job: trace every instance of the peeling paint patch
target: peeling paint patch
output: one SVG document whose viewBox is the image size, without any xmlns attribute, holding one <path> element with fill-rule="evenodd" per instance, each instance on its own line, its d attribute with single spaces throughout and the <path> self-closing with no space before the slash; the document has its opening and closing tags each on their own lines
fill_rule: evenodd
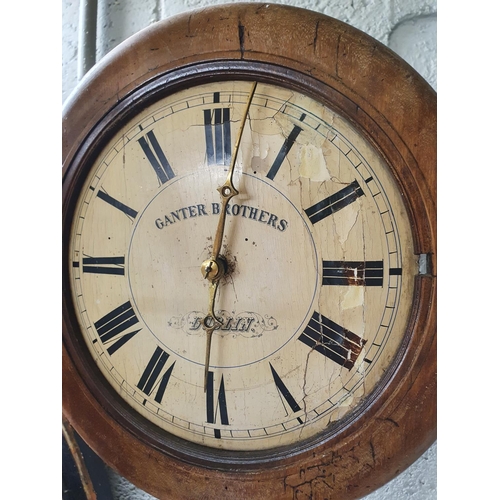
<svg viewBox="0 0 500 500">
<path fill-rule="evenodd" d="M 308 178 L 316 182 L 320 182 L 330 180 L 330 174 L 328 170 L 323 151 L 322 149 L 313 144 L 306 144 L 300 146 L 300 167 L 299 172 L 302 177 Z"/>
<path fill-rule="evenodd" d="M 265 160 L 269 154 L 270 146 L 268 142 L 258 141 L 260 142 L 253 142 L 252 147 L 252 164 L 257 161 L 259 164 Z"/>
<path fill-rule="evenodd" d="M 359 287 L 349 287 L 343 298 L 341 305 L 343 309 L 351 309 L 363 306 L 364 302 L 365 291 L 364 287 Z"/>
<path fill-rule="evenodd" d="M 359 206 L 357 202 L 356 202 L 345 208 L 344 207 L 342 215 L 343 215 L 342 219 L 335 224 L 335 231 L 339 239 L 339 243 L 343 246 L 348 239 L 350 233 L 357 221 L 359 213 Z"/>
</svg>

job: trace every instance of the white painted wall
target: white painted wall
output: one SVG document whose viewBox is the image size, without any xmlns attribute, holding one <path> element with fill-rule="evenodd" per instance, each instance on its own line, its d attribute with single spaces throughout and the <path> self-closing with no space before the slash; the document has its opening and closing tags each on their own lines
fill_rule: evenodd
<svg viewBox="0 0 500 500">
<path fill-rule="evenodd" d="M 392 49 L 416 69 L 433 87 L 437 90 L 436 41 L 437 0 L 277 0 L 268 3 L 279 3 L 293 5 L 324 13 L 348 23 L 372 36 Z M 161 19 L 202 6 L 224 3 L 222 0 L 100 0 L 98 11 L 97 42 L 96 56 L 98 61 L 110 50 L 139 30 Z M 435 500 L 437 496 L 437 447 L 435 443 L 417 462 L 387 485 L 367 496 L 365 500 Z M 77 69 L 79 0 L 63 0 L 62 17 L 62 95 L 63 103 L 77 84 Z M 122 478 L 109 471 L 114 493 L 114 500 L 152 500 L 151 496 L 139 490 Z"/>
</svg>

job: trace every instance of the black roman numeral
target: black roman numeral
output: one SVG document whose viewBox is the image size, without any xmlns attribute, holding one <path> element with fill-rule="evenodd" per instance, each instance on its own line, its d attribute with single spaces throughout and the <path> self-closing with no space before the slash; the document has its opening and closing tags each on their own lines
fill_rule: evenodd
<svg viewBox="0 0 500 500">
<path fill-rule="evenodd" d="M 174 177 L 175 175 L 163 151 L 160 146 L 156 137 L 153 131 L 151 131 L 146 133 L 146 135 L 138 139 L 138 141 L 150 164 L 156 173 L 159 180 L 163 184 Z"/>
<path fill-rule="evenodd" d="M 364 194 L 356 179 L 351 184 L 332 195 L 317 203 L 305 210 L 312 223 L 314 224 L 354 202 L 358 198 Z"/>
<path fill-rule="evenodd" d="M 216 108 L 204 110 L 204 124 L 206 144 L 207 165 L 230 165 L 231 159 L 231 142 L 230 119 L 230 108 Z M 216 92 L 213 99 L 214 103 L 220 103 L 220 94 Z"/>
<path fill-rule="evenodd" d="M 81 260 L 83 264 L 82 268 L 84 273 L 119 275 L 125 275 L 124 263 L 125 257 L 85 257 Z"/>
<path fill-rule="evenodd" d="M 274 381 L 279 392 L 294 413 L 302 411 L 302 410 L 296 401 L 293 397 L 288 389 L 271 364 L 269 363 L 272 373 Z M 297 417 L 298 423 L 303 424 L 302 418 Z M 286 406 L 284 404 L 285 408 L 286 410 Z"/>
<path fill-rule="evenodd" d="M 287 155 L 297 138 L 299 134 L 302 130 L 299 126 L 295 125 L 291 133 L 285 140 L 267 175 L 269 179 L 273 180 Z M 302 114 L 300 121 L 303 121 L 306 116 L 305 114 Z"/>
<path fill-rule="evenodd" d="M 156 395 L 154 399 L 157 403 L 161 404 L 165 391 L 175 364 L 175 361 L 160 378 L 160 375 L 169 357 L 169 355 L 159 347 L 157 347 L 146 367 L 137 385 L 138 389 L 145 393 L 149 397 L 157 387 Z M 144 399 L 143 404 L 148 400 Z"/>
<path fill-rule="evenodd" d="M 133 219 L 137 216 L 137 211 L 120 202 L 103 191 L 99 190 L 96 196 L 115 208 L 121 211 L 125 214 Z"/>
<path fill-rule="evenodd" d="M 214 372 L 208 371 L 206 398 L 207 418 L 207 422 L 212 424 L 216 423 L 217 416 L 215 404 L 214 381 Z M 217 399 L 217 404 L 219 411 L 221 425 L 229 425 L 225 390 L 223 377 L 222 375 Z M 214 429 L 214 434 L 215 438 L 220 439 L 221 437 L 220 429 Z"/>
<path fill-rule="evenodd" d="M 354 365 L 366 341 L 348 330 L 337 324 L 328 318 L 315 312 L 302 334 L 300 335 L 299 340 L 323 355 L 342 366 L 350 370 Z"/>
<path fill-rule="evenodd" d="M 383 261 L 331 261 L 323 260 L 323 285 L 358 286 L 383 286 Z"/>
<path fill-rule="evenodd" d="M 98 321 L 94 323 L 97 332 L 103 344 L 112 343 L 107 350 L 110 356 L 114 353 L 140 331 L 140 329 L 135 331 L 130 332 L 120 337 L 118 336 L 139 321 L 132 308 L 130 301 L 128 301 L 107 314 Z"/>
</svg>

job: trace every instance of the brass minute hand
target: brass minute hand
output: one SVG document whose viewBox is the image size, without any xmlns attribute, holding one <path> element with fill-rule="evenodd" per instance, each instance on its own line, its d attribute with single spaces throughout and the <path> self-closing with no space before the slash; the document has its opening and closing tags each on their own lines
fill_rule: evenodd
<svg viewBox="0 0 500 500">
<path fill-rule="evenodd" d="M 211 342 L 213 331 L 223 324 L 215 316 L 214 310 L 215 298 L 219 281 L 225 273 L 225 262 L 219 257 L 222 246 L 226 217 L 226 207 L 230 200 L 239 193 L 233 183 L 233 175 L 241 140 L 252 100 L 258 82 L 254 82 L 252 86 L 242 120 L 239 132 L 236 139 L 227 177 L 223 185 L 218 188 L 221 198 L 221 207 L 219 219 L 214 241 L 212 253 L 210 258 L 202 263 L 201 270 L 204 278 L 210 280 L 209 293 L 209 306 L 208 313 L 202 321 L 202 326 L 207 335 L 205 367 L 205 377 L 204 388 L 206 393 L 210 356 Z"/>
<path fill-rule="evenodd" d="M 242 123 L 236 140 L 227 177 L 225 183 L 217 189 L 221 196 L 221 209 L 220 216 L 214 240 L 214 244 L 212 254 L 212 260 L 216 260 L 220 254 L 226 218 L 226 207 L 229 202 L 235 195 L 239 194 L 233 183 L 233 176 L 234 170 L 242 136 L 250 106 L 254 95 L 257 82 L 254 82 L 250 92 L 246 108 L 242 119 Z"/>
</svg>

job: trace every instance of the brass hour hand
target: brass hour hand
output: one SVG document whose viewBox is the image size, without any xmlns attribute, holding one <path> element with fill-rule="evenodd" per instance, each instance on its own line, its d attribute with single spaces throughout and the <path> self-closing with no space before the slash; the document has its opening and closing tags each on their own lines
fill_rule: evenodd
<svg viewBox="0 0 500 500">
<path fill-rule="evenodd" d="M 215 300 L 219 282 L 222 276 L 224 276 L 226 269 L 225 261 L 221 258 L 214 259 L 210 258 L 203 262 L 201 269 L 203 277 L 210 280 L 209 291 L 209 304 L 207 314 L 202 321 L 202 327 L 207 334 L 206 341 L 205 374 L 204 388 L 206 392 L 210 356 L 212 335 L 214 330 L 223 325 L 222 323 L 215 315 Z"/>
<path fill-rule="evenodd" d="M 211 343 L 213 333 L 216 328 L 222 326 L 222 322 L 215 316 L 214 307 L 216 294 L 218 287 L 219 280 L 213 280 L 209 286 L 209 309 L 207 314 L 202 321 L 202 327 L 206 333 L 206 349 L 205 366 L 204 389 L 206 393 L 210 359 Z"/>
</svg>

